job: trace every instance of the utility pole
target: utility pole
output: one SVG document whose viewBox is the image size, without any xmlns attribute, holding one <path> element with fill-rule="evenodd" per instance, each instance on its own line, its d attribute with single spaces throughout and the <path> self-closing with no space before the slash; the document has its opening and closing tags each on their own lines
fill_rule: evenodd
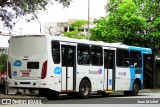
<svg viewBox="0 0 160 107">
<path fill-rule="evenodd" d="M 21 32 L 22 28 L 18 28 L 20 29 L 20 35 L 21 37 Z"/>
<path fill-rule="evenodd" d="M 90 39 L 90 35 L 89 30 L 90 32 L 89 28 L 90 30 L 89 22 L 90 24 L 90 0 L 88 0 L 88 41 Z"/>
</svg>

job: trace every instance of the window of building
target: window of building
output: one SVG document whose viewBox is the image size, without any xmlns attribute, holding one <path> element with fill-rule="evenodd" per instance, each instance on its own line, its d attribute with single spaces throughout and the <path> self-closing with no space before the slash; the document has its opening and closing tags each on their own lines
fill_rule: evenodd
<svg viewBox="0 0 160 107">
<path fill-rule="evenodd" d="M 90 64 L 90 46 L 88 45 L 79 44 L 78 46 L 77 53 L 78 57 L 77 55 L 78 64 L 82 65 L 89 64 Z"/>
<path fill-rule="evenodd" d="M 97 66 L 103 65 L 103 60 L 102 47 L 100 46 L 91 46 L 91 64 Z"/>
<path fill-rule="evenodd" d="M 140 63 L 142 63 L 141 52 L 139 51 L 130 51 L 130 66 L 133 67 L 141 67 L 142 64 Z"/>
<path fill-rule="evenodd" d="M 85 28 L 85 32 L 88 32 L 88 28 Z"/>
<path fill-rule="evenodd" d="M 68 32 L 68 27 L 64 27 L 64 32 Z"/>
<path fill-rule="evenodd" d="M 121 49 L 117 49 L 116 52 L 116 60 L 117 66 L 122 67 L 129 67 L 129 50 Z"/>
<path fill-rule="evenodd" d="M 51 42 L 52 48 L 51 46 L 52 50 L 52 57 L 55 64 L 61 63 L 60 62 L 60 43 L 57 41 L 53 41 Z"/>
<path fill-rule="evenodd" d="M 74 31 L 74 28 L 70 27 L 69 26 L 69 31 Z"/>
</svg>

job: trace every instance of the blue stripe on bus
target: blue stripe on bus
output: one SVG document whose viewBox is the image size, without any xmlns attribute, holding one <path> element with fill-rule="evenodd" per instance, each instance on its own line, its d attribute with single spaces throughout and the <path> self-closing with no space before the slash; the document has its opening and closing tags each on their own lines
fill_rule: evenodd
<svg viewBox="0 0 160 107">
<path fill-rule="evenodd" d="M 142 57 L 143 60 L 143 54 L 152 54 L 152 50 L 149 48 L 137 47 L 133 46 L 129 46 L 128 49 L 131 50 L 136 50 L 134 51 L 138 50 L 136 51 L 141 51 Z M 135 70 L 138 68 L 134 68 L 130 67 L 130 76 L 131 78 L 130 82 L 130 86 L 129 90 L 132 90 L 134 81 L 136 79 L 135 74 Z M 139 80 L 140 78 L 141 84 L 141 89 L 143 89 L 144 88 L 142 80 L 143 80 L 143 73 L 144 71 L 143 72 L 144 68 L 143 64 L 144 66 L 144 61 L 142 61 L 142 66 L 141 70 L 142 70 Z"/>
<path fill-rule="evenodd" d="M 135 77 L 135 68 L 133 68 L 129 67 L 130 71 L 130 86 L 129 90 L 132 90 L 133 85 Z"/>
<path fill-rule="evenodd" d="M 128 68 L 130 69 L 130 86 L 129 90 L 132 90 L 134 81 L 136 78 L 135 72 L 137 68 L 133 68 L 132 67 Z M 142 83 L 143 77 L 143 68 L 142 66 L 142 71 L 140 75 L 140 77 L 137 77 L 140 79 L 141 83 L 141 89 L 145 88 L 143 86 L 143 81 Z"/>
<path fill-rule="evenodd" d="M 143 53 L 148 54 L 152 54 L 152 50 L 149 48 L 137 47 L 133 46 L 129 46 L 128 49 L 130 50 L 134 50 L 141 51 Z"/>
</svg>

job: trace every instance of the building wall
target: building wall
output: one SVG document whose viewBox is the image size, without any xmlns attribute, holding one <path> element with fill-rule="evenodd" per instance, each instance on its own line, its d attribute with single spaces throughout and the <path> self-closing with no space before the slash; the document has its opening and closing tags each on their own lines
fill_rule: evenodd
<svg viewBox="0 0 160 107">
<path fill-rule="evenodd" d="M 73 28 L 69 27 L 69 24 L 75 21 L 77 19 L 69 19 L 68 22 L 48 22 L 43 24 L 44 26 L 44 34 L 51 34 L 57 36 L 63 36 L 64 31 L 65 32 L 68 32 L 73 30 Z M 84 25 L 82 31 L 83 34 L 87 34 L 88 32 L 88 25 Z M 91 29 L 92 28 L 95 26 L 92 24 L 89 25 Z"/>
</svg>

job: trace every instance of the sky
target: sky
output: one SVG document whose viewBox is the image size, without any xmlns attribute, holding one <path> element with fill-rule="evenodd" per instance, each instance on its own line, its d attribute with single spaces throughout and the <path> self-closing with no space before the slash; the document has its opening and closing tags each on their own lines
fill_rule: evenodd
<svg viewBox="0 0 160 107">
<path fill-rule="evenodd" d="M 69 8 L 64 8 L 61 3 L 60 5 L 58 2 L 53 2 L 54 4 L 50 6 L 48 6 L 47 11 L 43 12 L 40 12 L 38 16 L 39 16 L 39 20 L 32 21 L 31 23 L 27 23 L 24 19 L 19 20 L 19 21 L 16 25 L 13 30 L 13 33 L 20 34 L 20 30 L 21 32 L 21 34 L 40 34 L 40 22 L 42 26 L 43 29 L 43 23 L 48 22 L 67 22 L 69 18 L 70 19 L 88 19 L 88 0 L 72 0 L 71 4 L 70 4 Z M 108 0 L 90 0 L 90 16 L 92 19 L 92 20 L 96 18 L 96 19 L 98 18 L 106 15 L 105 8 L 105 6 Z M 0 47 L 8 47 L 8 41 L 9 37 L 0 36 Z M 4 28 L 0 27 L 0 31 L 7 32 L 5 33 L 10 32 L 7 30 L 3 30 L 7 28 Z"/>
</svg>

